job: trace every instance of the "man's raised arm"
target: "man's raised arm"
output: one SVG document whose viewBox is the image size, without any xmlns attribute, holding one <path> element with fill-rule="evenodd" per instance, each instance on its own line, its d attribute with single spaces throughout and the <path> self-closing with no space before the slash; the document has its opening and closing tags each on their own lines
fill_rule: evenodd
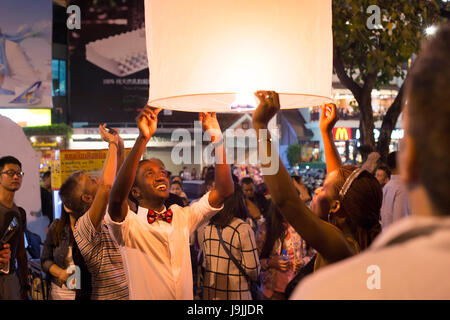
<svg viewBox="0 0 450 320">
<path fill-rule="evenodd" d="M 121 139 L 117 132 L 112 129 L 109 133 L 106 129 L 106 124 L 104 124 L 99 126 L 100 134 L 103 140 L 109 144 L 109 148 L 100 180 L 99 187 L 92 204 L 88 211 L 89 218 L 97 231 L 100 231 L 101 223 L 105 215 L 110 191 L 113 184 L 117 167 L 117 155 L 120 142 L 121 144 Z"/>
<path fill-rule="evenodd" d="M 209 194 L 208 200 L 210 205 L 215 208 L 221 207 L 225 199 L 234 192 L 234 186 L 229 165 L 226 162 L 226 157 L 223 138 L 222 140 L 222 133 L 216 117 L 216 113 L 200 113 L 200 120 L 206 131 L 208 131 L 211 136 L 212 142 L 215 146 L 215 156 L 216 160 L 215 173 L 215 184 L 216 188 Z"/>
<path fill-rule="evenodd" d="M 157 117 L 160 110 L 149 106 L 146 106 L 141 112 L 136 119 L 139 130 L 139 135 L 132 149 L 121 167 L 111 190 L 108 209 L 111 219 L 116 222 L 121 222 L 125 219 L 128 209 L 127 199 L 135 178 L 139 162 L 145 150 L 147 144 L 155 132 L 157 125 Z"/>
</svg>

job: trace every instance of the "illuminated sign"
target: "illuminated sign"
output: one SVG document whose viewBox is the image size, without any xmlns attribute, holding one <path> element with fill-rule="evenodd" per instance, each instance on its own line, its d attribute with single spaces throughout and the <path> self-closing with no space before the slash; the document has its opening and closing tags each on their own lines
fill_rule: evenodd
<svg viewBox="0 0 450 320">
<path fill-rule="evenodd" d="M 335 141 L 347 141 L 352 139 L 351 130 L 351 128 L 343 127 L 336 127 L 338 128 L 333 128 L 333 136 Z"/>
<path fill-rule="evenodd" d="M 51 125 L 51 109 L 0 109 L 0 114 L 4 116 L 9 118 L 20 126 L 22 127 L 35 126 L 46 126 Z"/>
</svg>

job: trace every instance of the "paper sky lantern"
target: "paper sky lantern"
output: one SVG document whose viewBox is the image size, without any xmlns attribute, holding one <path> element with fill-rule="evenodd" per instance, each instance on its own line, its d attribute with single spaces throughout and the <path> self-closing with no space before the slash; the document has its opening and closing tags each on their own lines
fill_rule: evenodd
<svg viewBox="0 0 450 320">
<path fill-rule="evenodd" d="M 232 112 L 252 109 L 256 105 L 253 93 L 258 90 L 273 90 L 279 93 L 282 108 L 301 108 L 331 102 L 332 66 L 332 23 L 331 0 L 145 0 L 146 37 L 150 76 L 149 104 L 167 109 L 186 111 L 201 111 Z"/>
</svg>

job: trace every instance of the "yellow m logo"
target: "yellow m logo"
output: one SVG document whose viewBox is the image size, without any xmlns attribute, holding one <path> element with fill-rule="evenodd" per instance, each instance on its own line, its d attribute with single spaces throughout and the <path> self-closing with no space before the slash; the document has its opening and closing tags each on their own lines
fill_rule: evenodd
<svg viewBox="0 0 450 320">
<path fill-rule="evenodd" d="M 350 138 L 349 133 L 347 128 L 342 127 L 338 127 L 333 130 L 334 132 L 334 140 L 341 140 L 348 141 Z"/>
</svg>

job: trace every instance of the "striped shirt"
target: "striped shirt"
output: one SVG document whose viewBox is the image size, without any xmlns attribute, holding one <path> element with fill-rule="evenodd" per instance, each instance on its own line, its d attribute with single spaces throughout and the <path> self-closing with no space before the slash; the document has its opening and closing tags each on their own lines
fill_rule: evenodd
<svg viewBox="0 0 450 320">
<path fill-rule="evenodd" d="M 204 230 L 204 239 L 202 242 L 202 248 L 205 259 L 204 299 L 209 300 L 252 300 L 250 286 L 245 277 L 229 257 L 220 242 L 215 225 L 207 225 Z M 231 223 L 222 230 L 223 241 L 235 258 L 241 265 L 251 279 L 257 281 L 260 268 L 259 258 L 255 238 L 254 232 L 249 224 L 238 218 L 234 218 Z"/>
<path fill-rule="evenodd" d="M 112 238 L 108 230 L 108 226 L 102 221 L 101 232 L 96 232 L 87 212 L 77 222 L 75 226 L 74 235 L 75 239 L 84 258 L 89 271 L 92 276 L 92 300 L 128 300 L 129 296 L 128 283 L 124 269 L 121 255 L 117 244 Z"/>
</svg>

